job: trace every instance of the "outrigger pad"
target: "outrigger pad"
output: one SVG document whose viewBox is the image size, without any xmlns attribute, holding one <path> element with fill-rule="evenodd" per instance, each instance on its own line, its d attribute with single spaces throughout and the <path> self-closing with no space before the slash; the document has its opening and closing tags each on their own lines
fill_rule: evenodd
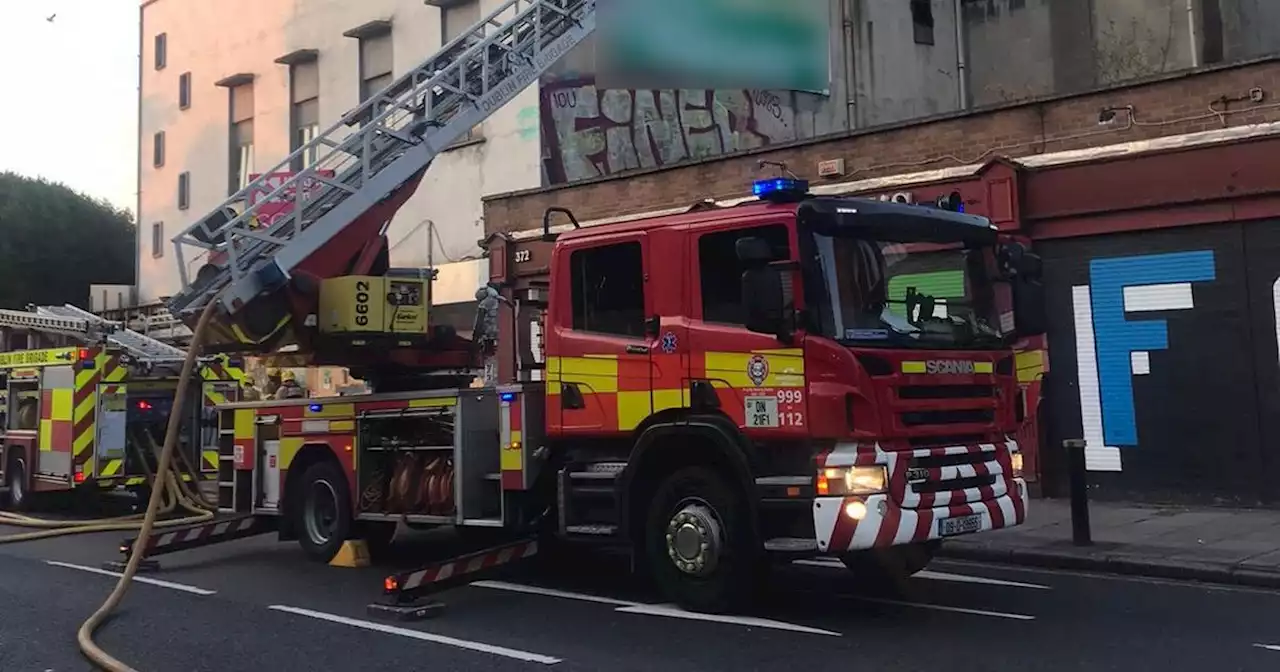
<svg viewBox="0 0 1280 672">
<path fill-rule="evenodd" d="M 446 606 L 443 602 L 429 600 L 416 605 L 371 603 L 367 607 L 367 613 L 371 616 L 400 621 L 410 621 L 423 620 L 435 617 L 441 614 Z"/>
<path fill-rule="evenodd" d="M 139 562 L 137 573 L 148 573 L 160 571 L 161 567 L 159 561 L 150 559 L 144 559 Z M 127 566 L 127 560 L 125 561 L 112 561 L 104 562 L 102 566 L 104 570 L 123 573 Z"/>
<path fill-rule="evenodd" d="M 364 540 L 346 540 L 329 564 L 333 567 L 354 568 L 361 568 L 370 566 L 370 557 L 367 544 Z"/>
</svg>

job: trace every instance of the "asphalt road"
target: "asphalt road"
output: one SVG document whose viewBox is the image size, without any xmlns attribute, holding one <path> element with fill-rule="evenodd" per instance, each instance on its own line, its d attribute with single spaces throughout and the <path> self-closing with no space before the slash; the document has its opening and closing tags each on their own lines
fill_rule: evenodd
<svg viewBox="0 0 1280 672">
<path fill-rule="evenodd" d="M 780 571 L 758 613 L 736 617 L 703 617 L 672 609 L 642 583 L 629 579 L 620 560 L 586 553 L 562 567 L 524 571 L 445 592 L 446 611 L 434 620 L 393 624 L 366 615 L 387 568 L 339 569 L 305 562 L 296 546 L 261 537 L 163 557 L 163 569 L 132 588 L 121 611 L 101 631 L 97 641 L 116 656 L 147 672 L 217 670 L 506 670 L 543 668 L 626 671 L 850 669 L 971 671 L 1036 670 L 1280 670 L 1280 593 L 946 562 L 892 590 L 870 593 L 860 589 L 844 569 L 819 560 Z M 113 587 L 114 576 L 100 574 L 102 561 L 115 559 L 119 533 L 0 545 L 0 671 L 88 670 L 75 645 L 75 629 Z M 397 567 L 439 545 L 439 537 L 417 536 L 402 544 Z"/>
</svg>

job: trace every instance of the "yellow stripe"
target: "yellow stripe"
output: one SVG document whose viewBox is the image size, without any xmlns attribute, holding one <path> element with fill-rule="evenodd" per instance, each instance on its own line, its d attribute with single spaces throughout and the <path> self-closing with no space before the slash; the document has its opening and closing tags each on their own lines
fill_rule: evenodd
<svg viewBox="0 0 1280 672">
<path fill-rule="evenodd" d="M 249 409 L 235 409 L 234 416 L 233 439 L 252 439 L 255 435 L 255 429 L 254 425 L 255 417 L 255 410 L 251 408 Z"/>
<path fill-rule="evenodd" d="M 141 485 L 146 483 L 146 477 L 131 477 L 126 479 L 124 483 L 127 486 Z"/>
<path fill-rule="evenodd" d="M 756 387 L 773 388 L 804 387 L 804 370 L 803 351 L 799 349 L 780 349 L 776 350 L 760 350 L 748 352 L 707 352 L 703 358 L 707 377 L 714 380 L 720 380 L 734 388 L 752 388 Z M 764 357 L 768 365 L 768 374 L 759 384 L 752 380 L 748 372 L 748 367 L 752 358 L 758 355 Z"/>
<path fill-rule="evenodd" d="M 331 433 L 354 431 L 354 420 L 338 420 L 336 421 L 330 421 L 329 427 Z"/>
<path fill-rule="evenodd" d="M 661 389 L 653 390 L 652 394 L 653 408 L 654 413 L 669 409 L 678 408 L 687 408 L 690 404 L 690 394 L 687 388 L 681 389 Z"/>
<path fill-rule="evenodd" d="M 926 364 L 922 361 L 903 361 L 901 365 L 902 373 L 909 374 L 921 374 L 926 373 Z"/>
<path fill-rule="evenodd" d="M 219 454 L 216 449 L 213 450 L 202 450 L 203 470 L 216 470 L 218 467 L 218 460 Z"/>
<path fill-rule="evenodd" d="M 622 391 L 616 393 L 618 425 L 618 430 L 630 430 L 635 428 L 651 414 L 651 399 L 649 391 Z"/>
<path fill-rule="evenodd" d="M 616 356 L 592 356 L 588 357 L 556 357 L 548 358 L 547 367 L 548 382 L 574 383 L 584 388 L 585 393 L 613 393 L 618 391 L 618 364 Z M 554 393 L 558 392 L 556 384 L 547 387 Z"/>
<path fill-rule="evenodd" d="M 53 450 L 52 441 L 52 429 L 53 421 L 49 419 L 41 419 L 39 425 L 39 450 L 48 452 Z"/>
<path fill-rule="evenodd" d="M 989 362 L 974 362 L 974 372 L 977 374 L 989 374 L 993 373 L 994 367 L 993 363 Z"/>
<path fill-rule="evenodd" d="M 456 398 L 430 398 L 428 399 L 417 399 L 409 401 L 409 408 L 415 408 L 449 407 L 457 404 Z"/>
<path fill-rule="evenodd" d="M 119 459 L 115 459 L 113 460 L 108 460 L 106 464 L 99 475 L 101 477 L 109 477 L 118 475 L 121 471 L 123 466 L 123 460 Z"/>
<path fill-rule="evenodd" d="M 512 445 L 504 446 L 501 452 L 500 467 L 502 471 L 520 471 L 522 468 L 522 450 L 518 443 Z"/>
<path fill-rule="evenodd" d="M 119 365 L 114 370 L 104 373 L 102 380 L 102 382 L 118 382 L 124 380 L 128 372 L 128 366 Z"/>
<path fill-rule="evenodd" d="M 288 469 L 288 467 L 298 452 L 303 446 L 305 439 L 302 437 L 285 437 L 280 439 L 280 443 L 278 459 L 278 468 L 282 470 Z"/>
</svg>

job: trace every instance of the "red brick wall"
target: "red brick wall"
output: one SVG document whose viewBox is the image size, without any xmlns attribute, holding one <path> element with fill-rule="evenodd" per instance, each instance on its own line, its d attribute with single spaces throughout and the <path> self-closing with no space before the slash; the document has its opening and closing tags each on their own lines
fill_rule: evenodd
<svg viewBox="0 0 1280 672">
<path fill-rule="evenodd" d="M 844 157 L 847 173 L 838 182 L 980 162 L 996 156 L 1017 157 L 1220 128 L 1223 122 L 1210 108 L 1223 112 L 1227 126 L 1280 120 L 1280 78 L 1280 59 L 1191 74 L 1174 76 L 1123 88 L 1035 102 L 962 116 L 953 116 L 842 135 L 759 152 L 745 153 L 664 169 L 642 171 L 575 184 L 488 197 L 484 204 L 486 234 L 539 227 L 544 210 L 551 205 L 571 208 L 580 221 L 689 204 L 706 197 L 723 198 L 744 195 L 751 180 L 773 173 L 759 173 L 759 160 L 781 161 L 801 177 L 816 180 L 817 161 Z M 1133 106 L 1135 123 L 1130 123 L 1127 112 L 1118 112 L 1112 125 L 1097 124 L 1101 108 Z M 1262 88 L 1267 98 L 1260 106 L 1246 100 L 1251 87 Z M 1223 97 L 1236 101 L 1223 104 Z"/>
</svg>

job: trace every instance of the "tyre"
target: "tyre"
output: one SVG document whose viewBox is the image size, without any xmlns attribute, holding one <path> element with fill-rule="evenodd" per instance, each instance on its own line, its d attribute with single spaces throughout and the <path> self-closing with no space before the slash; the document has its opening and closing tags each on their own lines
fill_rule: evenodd
<svg viewBox="0 0 1280 672">
<path fill-rule="evenodd" d="M 721 476 L 704 467 L 688 467 L 675 472 L 659 485 L 649 506 L 645 531 L 646 558 L 652 578 L 664 595 L 681 606 L 695 611 L 718 612 L 734 609 L 746 603 L 754 593 L 754 576 L 760 564 L 760 557 L 744 500 Z"/>
<path fill-rule="evenodd" d="M 322 461 L 309 466 L 299 480 L 293 525 L 300 544 L 308 557 L 319 562 L 328 562 L 334 557 L 351 533 L 353 525 L 350 499 L 346 478 L 339 466 L 332 461 Z"/>
<path fill-rule="evenodd" d="M 940 545 L 938 541 L 931 541 L 849 553 L 841 557 L 842 562 L 852 571 L 858 580 L 881 583 L 890 582 L 899 582 L 925 569 L 933 559 Z"/>
<path fill-rule="evenodd" d="M 27 489 L 26 470 L 25 460 L 19 453 L 14 453 L 9 459 L 8 467 L 5 472 L 6 476 L 5 483 L 8 488 L 8 494 L 5 501 L 7 508 L 13 511 L 25 511 L 30 503 L 30 494 Z"/>
</svg>

